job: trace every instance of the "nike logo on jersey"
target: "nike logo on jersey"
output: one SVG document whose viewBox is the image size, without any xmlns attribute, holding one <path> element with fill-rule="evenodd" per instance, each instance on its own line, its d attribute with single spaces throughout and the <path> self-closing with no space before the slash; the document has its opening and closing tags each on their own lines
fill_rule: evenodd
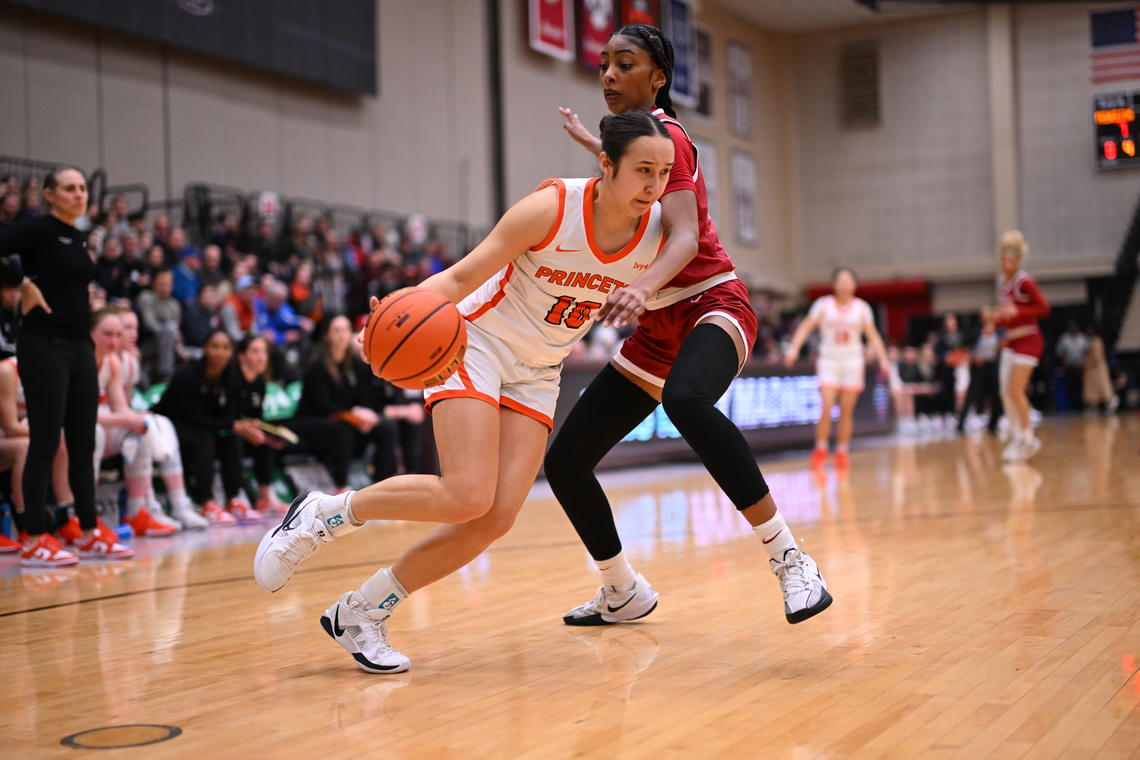
<svg viewBox="0 0 1140 760">
<path fill-rule="evenodd" d="M 554 285 L 587 289 L 607 293 L 626 286 L 626 283 L 596 273 L 584 272 L 569 272 L 540 265 L 533 276 L 538 279 L 544 279 Z"/>
<path fill-rule="evenodd" d="M 66 245 L 71 245 L 73 241 L 72 238 L 61 236 L 57 238 L 60 243 Z"/>
<path fill-rule="evenodd" d="M 691 304 L 692 303 L 696 303 L 700 301 L 703 296 L 703 293 L 699 295 L 690 299 Z"/>
<path fill-rule="evenodd" d="M 557 253 L 558 252 L 580 252 L 582 249 L 567 249 L 563 248 L 558 244 L 555 249 Z"/>
<path fill-rule="evenodd" d="M 638 595 L 632 594 L 624 603 L 615 607 L 607 604 L 607 608 L 610 613 L 614 613 L 622 609 L 630 603 Z"/>
</svg>

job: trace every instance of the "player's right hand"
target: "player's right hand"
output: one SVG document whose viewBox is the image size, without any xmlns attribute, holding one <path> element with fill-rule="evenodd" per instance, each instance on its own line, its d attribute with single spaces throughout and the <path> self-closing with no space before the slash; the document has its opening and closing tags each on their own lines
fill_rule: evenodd
<svg viewBox="0 0 1140 760">
<path fill-rule="evenodd" d="M 785 368 L 790 369 L 794 366 L 798 357 L 798 352 L 788 351 L 784 357 L 784 364 Z"/>
</svg>

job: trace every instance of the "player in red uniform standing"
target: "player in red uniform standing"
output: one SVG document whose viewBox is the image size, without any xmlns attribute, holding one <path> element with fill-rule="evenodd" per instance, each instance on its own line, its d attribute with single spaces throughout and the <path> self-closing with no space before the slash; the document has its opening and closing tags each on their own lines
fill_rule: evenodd
<svg viewBox="0 0 1140 760">
<path fill-rule="evenodd" d="M 736 276 L 733 263 L 720 242 L 708 211 L 708 198 L 695 147 L 674 114 L 669 93 L 674 61 L 672 44 L 656 27 L 634 23 L 621 28 L 610 38 L 601 54 L 599 73 L 603 95 L 611 113 L 648 110 L 664 122 L 675 144 L 675 161 L 661 201 L 667 241 L 657 258 L 632 284 L 610 295 L 599 316 L 617 326 L 638 318 L 638 328 L 580 397 L 562 426 L 545 458 L 545 472 L 553 491 L 600 570 L 603 585 L 593 600 L 569 611 L 563 618 L 568 625 L 606 625 L 645 617 L 656 607 L 658 594 L 625 558 L 610 506 L 593 470 L 602 457 L 661 403 L 671 420 L 760 538 L 783 590 L 786 619 L 795 624 L 824 610 L 833 601 L 815 563 L 799 546 L 780 513 L 743 435 L 715 405 L 746 362 L 757 334 L 757 320 L 745 286 Z M 568 134 L 595 155 L 601 145 L 569 109 L 561 108 Z"/>
<path fill-rule="evenodd" d="M 1028 253 L 1028 246 L 1021 232 L 1014 230 L 1003 234 L 999 245 L 1000 270 L 997 287 L 998 303 L 998 324 L 1005 329 L 999 368 L 1000 386 L 1003 403 L 1011 428 L 1011 437 L 1002 457 L 1007 461 L 1024 461 L 1040 450 L 1041 442 L 1033 433 L 1030 420 L 1030 405 L 1027 393 L 1028 383 L 1043 351 L 1043 338 L 1037 321 L 1050 313 L 1050 307 L 1033 277 L 1021 268 Z"/>
</svg>

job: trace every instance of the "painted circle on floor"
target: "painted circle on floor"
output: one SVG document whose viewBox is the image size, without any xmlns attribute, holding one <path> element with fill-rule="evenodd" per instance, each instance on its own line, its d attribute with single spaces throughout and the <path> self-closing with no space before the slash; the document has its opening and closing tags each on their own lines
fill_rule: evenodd
<svg viewBox="0 0 1140 760">
<path fill-rule="evenodd" d="M 181 735 L 183 729 L 173 726 L 158 724 L 126 724 L 128 725 L 108 726 L 91 729 L 67 736 L 59 741 L 62 745 L 80 749 L 90 749 L 101 750 L 137 747 L 168 741 Z"/>
</svg>

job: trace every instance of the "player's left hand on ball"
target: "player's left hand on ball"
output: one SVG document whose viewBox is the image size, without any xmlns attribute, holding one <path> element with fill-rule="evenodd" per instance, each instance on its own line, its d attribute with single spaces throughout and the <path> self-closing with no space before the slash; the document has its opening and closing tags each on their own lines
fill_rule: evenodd
<svg viewBox="0 0 1140 760">
<path fill-rule="evenodd" d="M 632 322 L 645 311 L 645 305 L 646 295 L 631 287 L 624 287 L 610 294 L 599 312 L 599 319 L 605 326 L 621 327 Z"/>
</svg>

